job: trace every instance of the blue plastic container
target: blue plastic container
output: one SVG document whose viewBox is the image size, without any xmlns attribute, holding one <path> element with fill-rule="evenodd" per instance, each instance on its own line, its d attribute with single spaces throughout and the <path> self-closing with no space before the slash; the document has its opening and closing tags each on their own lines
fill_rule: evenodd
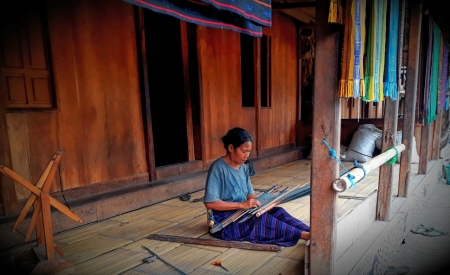
<svg viewBox="0 0 450 275">
<path fill-rule="evenodd" d="M 450 186 L 450 164 L 446 164 L 448 165 L 444 165 L 445 169 L 446 176 L 446 180 L 447 184 L 449 184 Z"/>
</svg>

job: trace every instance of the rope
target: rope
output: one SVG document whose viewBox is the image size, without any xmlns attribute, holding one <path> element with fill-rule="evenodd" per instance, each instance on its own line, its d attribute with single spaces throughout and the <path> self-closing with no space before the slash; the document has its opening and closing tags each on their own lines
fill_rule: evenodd
<svg viewBox="0 0 450 275">
<path fill-rule="evenodd" d="M 325 139 L 322 140 L 326 146 L 331 156 L 331 158 L 335 158 L 338 162 L 344 169 L 345 173 L 344 171 L 340 176 L 341 176 L 346 173 L 347 173 L 347 177 L 349 180 L 351 184 L 349 188 L 352 188 L 356 186 L 356 184 L 354 180 L 355 178 L 355 176 L 351 174 L 350 173 L 342 163 L 336 156 L 336 150 L 332 149 L 328 144 Z M 363 165 L 358 163 L 355 159 L 353 163 L 354 165 L 354 167 L 362 169 L 364 174 L 362 178 L 361 179 L 365 178 L 365 177 L 367 173 Z M 396 160 L 395 158 L 394 162 L 395 164 L 395 160 Z M 395 147 L 394 148 L 396 151 Z"/>
<path fill-rule="evenodd" d="M 328 144 L 326 141 L 326 139 L 321 140 L 323 141 L 323 142 L 326 146 L 327 147 L 332 159 L 336 159 L 338 163 L 342 166 L 345 172 L 340 175 L 341 177 L 344 174 L 349 172 L 346 168 L 342 163 L 339 158 L 336 157 L 336 150 L 332 149 Z"/>
<path fill-rule="evenodd" d="M 394 149 L 396 152 L 395 156 L 388 160 L 385 164 L 387 164 L 392 165 L 396 163 L 398 154 L 398 150 L 394 147 L 391 147 L 387 148 L 387 149 L 383 151 L 383 153 L 390 149 Z"/>
<path fill-rule="evenodd" d="M 367 174 L 365 169 L 363 165 L 357 162 L 357 160 L 354 160 L 353 165 L 354 163 L 354 166 L 363 170 L 364 174 L 362 179 L 365 178 L 366 174 Z"/>
</svg>

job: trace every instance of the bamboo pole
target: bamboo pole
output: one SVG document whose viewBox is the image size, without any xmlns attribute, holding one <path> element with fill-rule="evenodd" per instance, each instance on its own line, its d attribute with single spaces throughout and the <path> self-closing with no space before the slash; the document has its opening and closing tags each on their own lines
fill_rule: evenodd
<svg viewBox="0 0 450 275">
<path fill-rule="evenodd" d="M 397 153 L 395 149 L 397 149 L 398 153 L 400 153 L 405 150 L 405 146 L 402 144 L 398 144 L 394 149 L 392 148 L 373 158 L 365 163 L 361 164 L 364 169 L 357 167 L 353 169 L 349 172 L 344 174 L 333 182 L 333 189 L 338 192 L 341 192 L 349 189 L 352 183 L 348 177 L 348 173 L 354 176 L 353 180 L 355 183 L 361 180 L 365 175 L 363 174 L 368 174 L 378 168 L 396 155 Z"/>
</svg>

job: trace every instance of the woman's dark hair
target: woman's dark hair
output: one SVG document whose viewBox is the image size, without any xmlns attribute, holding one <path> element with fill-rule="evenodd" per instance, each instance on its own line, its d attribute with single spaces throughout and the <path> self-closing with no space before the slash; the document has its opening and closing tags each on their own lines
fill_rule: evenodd
<svg viewBox="0 0 450 275">
<path fill-rule="evenodd" d="M 226 135 L 221 138 L 222 141 L 224 145 L 225 151 L 226 149 L 228 153 L 228 147 L 231 143 L 235 149 L 239 147 L 243 144 L 248 141 L 253 142 L 253 138 L 249 132 L 241 128 L 237 127 L 236 127 L 229 130 Z"/>
</svg>

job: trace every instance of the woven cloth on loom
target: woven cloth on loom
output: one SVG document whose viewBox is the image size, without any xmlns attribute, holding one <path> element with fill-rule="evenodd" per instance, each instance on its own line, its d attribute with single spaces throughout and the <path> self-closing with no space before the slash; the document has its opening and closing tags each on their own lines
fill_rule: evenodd
<svg viewBox="0 0 450 275">
<path fill-rule="evenodd" d="M 384 96 L 389 97 L 393 100 L 397 100 L 398 90 L 397 83 L 398 77 L 397 73 L 398 45 L 398 29 L 400 12 L 400 5 L 399 0 L 390 0 L 389 19 L 389 26 L 387 42 L 386 59 L 386 63 L 384 75 Z"/>
<path fill-rule="evenodd" d="M 368 38 L 367 49 L 367 61 L 365 77 L 365 91 L 363 99 L 365 101 L 371 101 L 378 102 L 384 99 L 383 91 L 384 91 L 383 85 L 384 67 L 385 63 L 386 25 L 387 0 L 377 0 L 372 2 L 371 14 L 370 14 Z"/>
<path fill-rule="evenodd" d="M 442 64 L 440 72 L 440 81 L 439 79 L 440 86 L 438 91 L 440 92 L 439 97 L 439 103 L 438 110 L 443 110 L 446 106 L 447 95 L 446 92 L 446 83 L 448 72 L 448 56 L 449 50 L 442 37 L 441 36 L 442 57 Z"/>
<path fill-rule="evenodd" d="M 441 33 L 439 27 L 434 21 L 432 22 L 433 32 L 432 60 L 431 64 L 430 87 L 430 91 L 428 104 L 427 123 L 429 124 L 436 119 L 437 103 L 438 84 L 439 80 L 438 81 L 439 73 L 439 65 L 440 61 L 439 59 L 440 55 L 441 37 Z"/>
<path fill-rule="evenodd" d="M 339 85 L 339 96 L 345 98 L 358 98 L 364 95 L 364 74 L 362 61 L 364 56 L 365 42 L 365 26 L 366 4 L 366 0 L 351 0 L 347 2 L 344 35 L 344 44 L 342 60 L 341 80 Z"/>
<path fill-rule="evenodd" d="M 231 30 L 262 38 L 262 26 L 271 26 L 271 2 L 268 0 L 238 0 L 234 1 L 214 0 L 205 1 L 193 0 L 122 0 L 124 1 L 160 13 L 166 14 L 191 23 L 211 27 Z M 222 6 L 222 8 L 218 9 L 208 2 L 213 2 L 217 6 Z M 246 19 L 251 17 L 252 20 Z"/>
</svg>

